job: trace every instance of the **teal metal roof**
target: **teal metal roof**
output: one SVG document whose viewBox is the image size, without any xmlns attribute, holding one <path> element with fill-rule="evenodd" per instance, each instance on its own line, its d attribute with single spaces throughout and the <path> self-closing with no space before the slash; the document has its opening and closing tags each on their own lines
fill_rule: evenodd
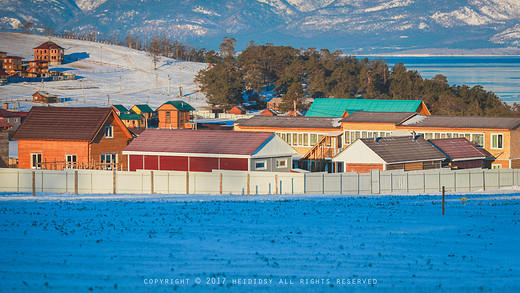
<svg viewBox="0 0 520 293">
<path fill-rule="evenodd" d="M 135 107 L 136 107 L 143 113 L 153 113 L 152 107 L 151 109 L 148 105 L 144 104 L 140 104 L 142 105 L 135 105 Z"/>
<path fill-rule="evenodd" d="M 141 118 L 142 114 L 125 114 L 123 113 L 119 115 L 120 119 L 123 120 L 139 120 Z"/>
<path fill-rule="evenodd" d="M 350 114 L 357 111 L 384 112 L 416 112 L 421 104 L 422 100 L 386 100 L 364 99 L 345 99 L 323 98 L 316 98 L 305 116 L 312 117 L 342 117 L 342 116 L 346 110 Z"/>
<path fill-rule="evenodd" d="M 188 111 L 197 110 L 193 107 L 187 103 L 183 101 L 169 101 L 164 104 L 169 104 L 173 106 L 179 110 L 180 111 Z"/>
<path fill-rule="evenodd" d="M 114 104 L 113 107 L 117 109 L 120 112 L 128 112 L 129 110 L 125 107 L 122 105 L 118 104 Z"/>
</svg>

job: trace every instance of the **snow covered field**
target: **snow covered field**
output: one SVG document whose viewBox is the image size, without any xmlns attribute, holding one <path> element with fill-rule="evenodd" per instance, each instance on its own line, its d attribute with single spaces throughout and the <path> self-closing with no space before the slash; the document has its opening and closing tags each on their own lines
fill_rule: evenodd
<svg viewBox="0 0 520 293">
<path fill-rule="evenodd" d="M 34 198 L 28 194 L 3 193 L 0 197 L 0 291 L 54 292 L 125 291 L 227 291 L 238 292 L 258 290 L 266 292 L 277 290 L 289 292 L 343 291 L 404 291 L 423 292 L 488 291 L 511 292 L 520 290 L 520 255 L 517 250 L 520 239 L 520 194 L 449 195 L 445 216 L 441 216 L 440 196 L 306 196 L 298 195 L 276 196 L 249 196 L 95 195 L 39 194 Z M 469 200 L 460 201 L 464 195 Z"/>
<path fill-rule="evenodd" d="M 156 108 L 166 101 L 175 99 L 179 92 L 179 83 L 182 83 L 183 99 L 196 107 L 206 105 L 205 98 L 201 93 L 195 94 L 196 85 L 193 80 L 198 71 L 207 65 L 203 63 L 185 62 L 163 57 L 157 64 L 157 70 L 152 70 L 151 58 L 144 52 L 134 50 L 124 47 L 85 41 L 52 37 L 50 40 L 65 48 L 65 54 L 81 60 L 55 66 L 50 66 L 51 70 L 56 70 L 76 74 L 78 80 L 47 82 L 43 83 L 43 90 L 58 95 L 63 98 L 71 98 L 70 102 L 55 105 L 76 106 L 106 106 L 109 95 L 109 104 L 122 104 L 126 106 L 131 106 L 138 103 L 148 103 L 152 108 Z M 49 37 L 17 33 L 0 32 L 0 51 L 4 51 L 11 55 L 24 57 L 25 61 L 34 60 L 33 48 L 49 40 Z M 9 101 L 31 99 L 33 93 L 40 89 L 42 83 L 15 83 L 0 86 L 0 99 Z M 27 110 L 33 105 L 41 105 L 33 102 L 21 102 L 22 109 Z M 170 96 L 168 96 L 168 81 L 170 85 Z M 102 66 L 92 62 L 103 62 Z"/>
</svg>

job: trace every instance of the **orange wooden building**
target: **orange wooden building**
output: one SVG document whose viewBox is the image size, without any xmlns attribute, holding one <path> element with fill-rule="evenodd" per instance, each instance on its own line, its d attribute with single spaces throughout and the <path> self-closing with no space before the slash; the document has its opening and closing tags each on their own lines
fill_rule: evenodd
<svg viewBox="0 0 520 293">
<path fill-rule="evenodd" d="M 183 101 L 168 101 L 162 105 L 157 109 L 159 121 L 158 128 L 177 129 L 181 129 L 186 128 L 186 124 L 190 122 L 190 111 L 197 110 L 187 103 Z"/>
<path fill-rule="evenodd" d="M 13 75 L 22 70 L 22 59 L 24 59 L 24 58 L 16 56 L 7 56 L 3 58 L 3 60 L 2 65 L 4 70 L 10 75 Z"/>
<path fill-rule="evenodd" d="M 82 107 L 43 107 L 35 106 L 31 110 L 24 121 L 15 132 L 13 139 L 18 140 L 18 156 L 19 168 L 30 169 L 52 169 L 75 168 L 102 169 L 127 169 L 127 159 L 122 154 L 123 148 L 127 146 L 133 137 L 129 130 L 123 124 L 112 108 Z"/>
<path fill-rule="evenodd" d="M 231 114 L 240 115 L 246 114 L 246 111 L 243 107 L 239 106 L 234 106 L 233 108 L 229 110 L 230 115 Z"/>
<path fill-rule="evenodd" d="M 39 60 L 48 61 L 52 65 L 58 65 L 62 63 L 64 59 L 64 48 L 63 48 L 51 41 L 48 41 L 33 49 L 34 51 L 34 59 Z"/>
<path fill-rule="evenodd" d="M 34 60 L 33 61 L 29 61 L 28 73 L 29 77 L 37 77 L 44 76 L 49 73 L 49 66 L 48 68 L 49 63 L 48 61 Z"/>
</svg>

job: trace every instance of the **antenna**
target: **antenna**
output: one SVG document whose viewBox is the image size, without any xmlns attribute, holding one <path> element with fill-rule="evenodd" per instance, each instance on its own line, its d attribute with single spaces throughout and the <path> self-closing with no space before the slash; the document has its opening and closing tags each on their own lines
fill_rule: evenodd
<svg viewBox="0 0 520 293">
<path fill-rule="evenodd" d="M 111 105 L 110 104 L 109 98 L 110 100 L 110 98 L 108 94 L 107 95 L 107 106 Z"/>
<path fill-rule="evenodd" d="M 179 97 L 182 97 L 182 68 L 178 68 L 180 69 L 179 82 Z"/>
</svg>

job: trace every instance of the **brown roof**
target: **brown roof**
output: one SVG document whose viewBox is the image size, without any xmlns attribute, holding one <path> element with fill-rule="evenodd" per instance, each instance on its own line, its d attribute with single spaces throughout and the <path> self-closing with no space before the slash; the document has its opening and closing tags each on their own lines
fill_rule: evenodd
<svg viewBox="0 0 520 293">
<path fill-rule="evenodd" d="M 21 117 L 18 113 L 11 111 L 3 109 L 0 109 L 0 117 L 8 118 Z"/>
<path fill-rule="evenodd" d="M 465 138 L 463 136 L 458 138 L 436 139 L 430 139 L 429 142 L 433 144 L 451 159 L 455 161 L 465 159 L 485 159 L 488 155 L 480 149 Z"/>
<path fill-rule="evenodd" d="M 341 127 L 340 120 L 343 118 L 323 117 L 316 117 L 294 116 L 268 116 L 258 115 L 252 117 L 248 119 L 241 119 L 234 121 L 238 126 L 257 127 L 286 128 L 329 128 L 340 129 Z"/>
<path fill-rule="evenodd" d="M 0 119 L 0 128 L 8 128 L 13 126 L 2 119 Z"/>
<path fill-rule="evenodd" d="M 90 141 L 94 138 L 98 131 L 103 125 L 108 116 L 113 110 L 110 108 L 84 107 L 53 107 L 33 106 L 29 113 L 14 135 L 15 139 L 53 140 Z"/>
<path fill-rule="evenodd" d="M 4 57 L 4 59 L 25 59 L 25 58 L 17 56 L 8 56 Z"/>
<path fill-rule="evenodd" d="M 424 161 L 434 161 L 446 159 L 446 156 L 440 152 L 437 148 L 428 142 L 421 136 L 415 136 L 415 139 L 412 139 L 412 136 L 400 136 L 398 137 L 383 137 L 375 140 L 371 138 L 363 138 L 360 140 L 364 143 L 387 163 L 400 163 Z"/>
<path fill-rule="evenodd" d="M 48 41 L 44 43 L 33 49 L 63 49 L 63 48 L 53 42 L 49 41 Z"/>
<path fill-rule="evenodd" d="M 270 138 L 275 134 L 268 132 L 250 132 L 232 131 L 210 130 L 181 130 L 159 129 L 148 129 L 143 132 L 126 147 L 123 151 L 148 152 L 183 153 L 225 154 L 246 155 L 251 155 Z"/>
<path fill-rule="evenodd" d="M 429 116 L 417 115 L 400 124 L 404 126 L 417 127 L 451 128 L 474 128 L 497 129 L 517 129 L 520 125 L 520 117 L 501 117 L 467 116 L 445 116 L 433 115 Z"/>
<path fill-rule="evenodd" d="M 397 125 L 418 114 L 414 112 L 373 112 L 357 111 L 342 119 L 341 122 L 366 123 L 392 123 Z"/>
</svg>

